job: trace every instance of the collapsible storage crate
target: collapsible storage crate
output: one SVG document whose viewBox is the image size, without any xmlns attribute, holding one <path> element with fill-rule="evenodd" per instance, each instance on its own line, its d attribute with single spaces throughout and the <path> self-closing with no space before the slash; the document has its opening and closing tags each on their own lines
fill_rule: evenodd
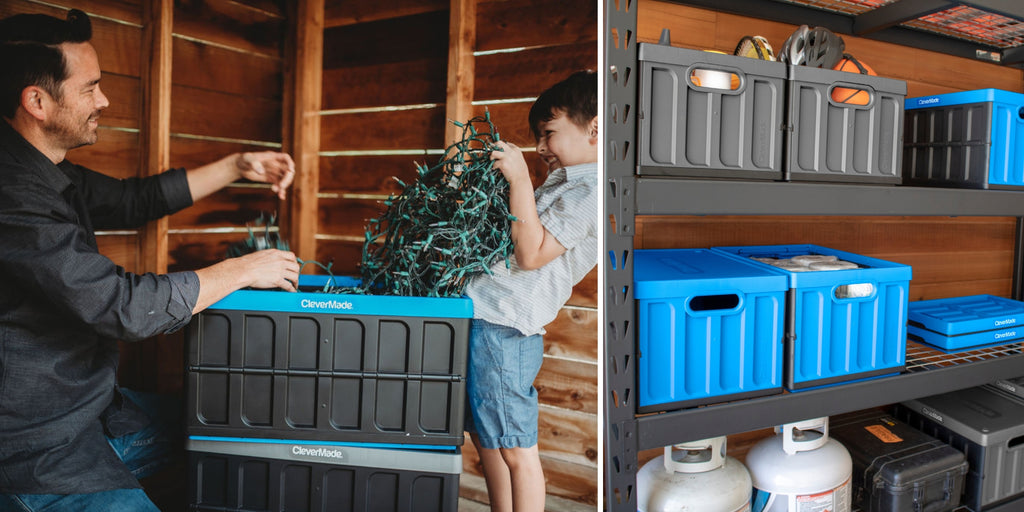
<svg viewBox="0 0 1024 512">
<path fill-rule="evenodd" d="M 995 380 L 992 384 L 993 386 L 1020 399 L 1024 399 L 1024 377 L 1015 377 L 1015 378 Z"/>
<path fill-rule="evenodd" d="M 898 418 L 963 452 L 968 460 L 969 472 L 966 478 L 963 503 L 974 512 L 979 512 L 991 506 L 1024 493 L 1024 428 L 1024 403 L 989 386 L 981 386 L 904 402 L 895 410 Z"/>
<path fill-rule="evenodd" d="M 639 46 L 639 174 L 778 180 L 782 178 L 782 159 L 786 66 L 782 63 L 641 42 Z M 699 86 L 691 77 L 695 71 L 711 71 L 738 77 L 738 89 Z"/>
<path fill-rule="evenodd" d="M 459 479 L 462 464 L 461 455 L 456 447 L 449 450 L 398 450 L 355 445 L 292 441 L 236 440 L 213 440 L 191 439 L 187 442 L 189 510 L 208 512 L 238 511 L 341 512 L 456 512 L 458 507 Z"/>
<path fill-rule="evenodd" d="M 720 247 L 715 250 L 756 264 L 788 277 L 784 384 L 787 388 L 794 391 L 811 387 L 901 372 L 905 365 L 906 328 L 911 267 L 874 258 L 814 245 L 789 245 Z M 751 259 L 756 258 L 786 259 L 813 255 L 830 256 L 855 264 L 858 268 L 801 272 L 783 269 Z"/>
<path fill-rule="evenodd" d="M 787 127 L 791 130 L 787 136 L 785 154 L 785 180 L 837 181 L 898 184 L 901 180 L 902 144 L 906 82 L 888 78 L 791 64 L 788 68 L 788 92 Z M 837 88 L 864 91 L 871 97 L 865 105 L 837 102 L 831 95 Z"/>
<path fill-rule="evenodd" d="M 943 512 L 955 510 L 959 505 L 968 466 L 964 454 L 948 445 L 911 427 L 880 410 L 874 409 L 830 417 L 830 436 L 842 443 L 849 452 L 853 461 L 853 506 L 863 512 L 893 512 L 916 511 Z"/>
<path fill-rule="evenodd" d="M 786 279 L 779 274 L 707 249 L 668 249 L 664 250 L 637 250 L 634 254 L 634 290 L 638 311 L 638 346 L 637 363 L 639 412 L 650 412 L 782 392 L 782 328 Z"/>
<path fill-rule="evenodd" d="M 187 330 L 187 433 L 195 435 L 305 439 L 416 444 L 463 444 L 463 432 L 466 364 L 472 304 L 468 298 L 431 298 L 253 290 L 236 291 L 196 317 Z M 321 276 L 300 276 L 301 290 L 321 289 L 328 278 Z M 342 286 L 358 284 L 348 280 L 336 283 Z"/>
<path fill-rule="evenodd" d="M 908 335 L 912 338 L 945 350 L 955 350 L 1003 344 L 1024 338 L 1024 302 L 988 295 L 977 295 L 973 296 L 948 298 L 910 302 L 909 307 Z"/>
<path fill-rule="evenodd" d="M 970 188 L 1018 189 L 1024 185 L 1024 152 L 1018 150 L 1024 143 L 1024 94 L 994 89 L 983 89 L 907 99 L 905 105 L 905 125 L 903 171 L 906 184 Z"/>
</svg>

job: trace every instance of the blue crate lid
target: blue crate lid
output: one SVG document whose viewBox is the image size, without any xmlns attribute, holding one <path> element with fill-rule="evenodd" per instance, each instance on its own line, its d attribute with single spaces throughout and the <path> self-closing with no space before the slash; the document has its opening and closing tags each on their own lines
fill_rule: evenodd
<svg viewBox="0 0 1024 512">
<path fill-rule="evenodd" d="M 788 277 L 790 286 L 794 288 L 829 286 L 835 285 L 839 281 L 846 283 L 872 283 L 902 281 L 909 281 L 912 276 L 912 270 L 910 266 L 848 252 L 810 244 L 789 244 L 787 245 L 752 246 L 736 246 L 716 247 L 712 249 L 747 260 L 753 257 L 767 257 L 783 259 L 801 255 L 833 255 L 839 259 L 858 264 L 863 268 L 812 272 L 793 272 L 767 264 L 750 260 L 775 272 L 783 273 Z"/>
<path fill-rule="evenodd" d="M 634 251 L 634 296 L 638 299 L 648 299 L 678 297 L 712 293 L 732 292 L 753 293 L 783 291 L 788 290 L 785 277 L 768 269 L 706 249 L 647 249 Z"/>
<path fill-rule="evenodd" d="M 908 321 L 934 332 L 947 336 L 952 336 L 994 330 L 1003 330 L 1024 324 L 1024 302 L 991 295 L 976 295 L 972 296 L 958 297 L 909 302 Z"/>
<path fill-rule="evenodd" d="M 288 292 L 281 290 L 262 290 L 247 289 L 235 291 L 209 308 L 217 310 L 231 310 L 318 313 L 350 315 L 407 316 L 442 318 L 473 318 L 472 301 L 468 298 L 444 298 L 323 293 L 311 291 Z M 341 287 L 353 287 L 359 285 L 360 281 L 350 277 L 315 275 L 300 275 L 299 282 L 300 290 L 321 289 L 328 284 Z"/>
<path fill-rule="evenodd" d="M 905 99 L 905 110 L 939 107 L 943 106 L 987 102 L 1006 103 L 1024 106 L 1024 94 L 991 88 L 984 89 L 910 98 Z"/>
</svg>

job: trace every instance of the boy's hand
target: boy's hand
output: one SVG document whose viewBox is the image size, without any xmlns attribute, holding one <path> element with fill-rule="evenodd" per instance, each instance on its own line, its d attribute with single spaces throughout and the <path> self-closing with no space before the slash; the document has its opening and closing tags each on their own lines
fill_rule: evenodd
<svg viewBox="0 0 1024 512">
<path fill-rule="evenodd" d="M 503 141 L 499 141 L 495 143 L 496 149 L 492 151 L 490 157 L 493 162 L 493 167 L 501 171 L 503 175 L 510 184 L 514 184 L 520 181 L 525 180 L 532 184 L 528 166 L 520 148 L 514 144 Z"/>
</svg>

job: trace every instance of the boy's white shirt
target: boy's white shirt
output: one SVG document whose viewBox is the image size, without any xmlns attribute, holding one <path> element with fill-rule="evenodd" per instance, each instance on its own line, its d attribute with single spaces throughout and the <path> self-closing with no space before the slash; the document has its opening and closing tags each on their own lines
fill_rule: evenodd
<svg viewBox="0 0 1024 512">
<path fill-rule="evenodd" d="M 544 334 L 544 326 L 556 318 L 558 312 L 571 296 L 573 286 L 585 277 L 598 262 L 598 163 L 586 163 L 552 171 L 542 185 L 534 191 L 538 214 L 542 224 L 567 251 L 541 268 L 527 271 L 520 268 L 512 255 L 510 268 L 506 268 L 504 258 L 494 262 L 490 268 L 492 275 L 482 274 L 475 277 L 466 287 L 465 294 L 473 300 L 474 317 L 495 324 L 515 328 L 525 335 Z"/>
</svg>

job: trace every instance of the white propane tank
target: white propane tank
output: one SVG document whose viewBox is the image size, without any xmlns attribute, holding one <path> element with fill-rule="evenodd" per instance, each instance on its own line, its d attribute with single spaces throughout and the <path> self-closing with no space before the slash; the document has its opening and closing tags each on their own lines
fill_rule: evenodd
<svg viewBox="0 0 1024 512">
<path fill-rule="evenodd" d="M 754 489 L 752 512 L 851 512 L 851 490 L 852 460 L 847 450 L 837 441 L 828 437 L 828 417 L 788 424 L 776 428 L 777 434 L 758 443 L 749 451 L 746 461 L 750 471 Z"/>
<path fill-rule="evenodd" d="M 637 474 L 637 503 L 639 512 L 746 512 L 750 511 L 751 481 L 749 473 L 742 463 L 731 457 L 726 457 L 726 436 L 664 447 L 664 454 L 653 459 L 643 466 Z"/>
</svg>

